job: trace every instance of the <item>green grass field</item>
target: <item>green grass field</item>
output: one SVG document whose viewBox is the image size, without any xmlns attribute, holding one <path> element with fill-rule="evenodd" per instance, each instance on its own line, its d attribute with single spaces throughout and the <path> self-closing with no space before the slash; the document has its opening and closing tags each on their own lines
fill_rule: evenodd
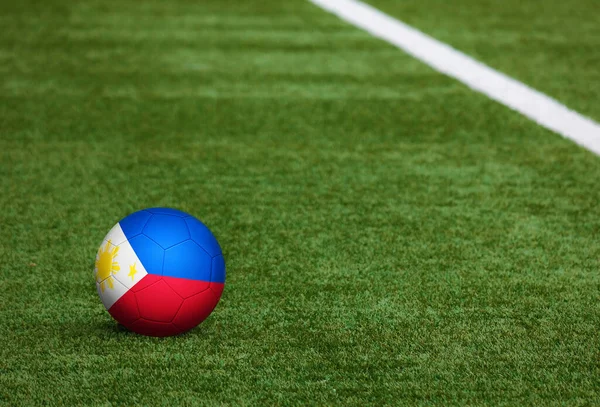
<svg viewBox="0 0 600 407">
<path fill-rule="evenodd" d="M 599 405 L 600 397 L 600 158 L 312 5 L 303 0 L 91 1 L 24 0 L 0 5 L 0 400 L 2 406 L 56 405 L 476 405 Z M 118 328 L 97 297 L 92 270 L 99 241 L 119 219 L 136 210 L 153 206 L 173 206 L 201 218 L 219 239 L 227 262 L 227 280 L 222 300 L 207 321 L 185 335 L 163 339 L 138 336 Z M 600 21 L 595 1 L 545 2 L 538 14 L 535 1 L 461 0 L 452 8 L 437 0 L 396 2 L 375 0 L 372 4 L 552 96 L 595 119 L 600 119 Z"/>
</svg>

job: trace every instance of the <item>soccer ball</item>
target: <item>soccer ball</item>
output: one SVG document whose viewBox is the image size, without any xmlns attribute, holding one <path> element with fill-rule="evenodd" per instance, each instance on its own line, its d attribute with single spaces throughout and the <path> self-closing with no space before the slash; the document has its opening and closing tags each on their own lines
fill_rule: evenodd
<svg viewBox="0 0 600 407">
<path fill-rule="evenodd" d="M 225 275 L 225 264 L 220 246 L 208 228 L 196 218 L 186 213 L 171 208 L 151 208 L 138 211 L 119 221 L 105 237 L 97 253 L 94 272 L 97 290 L 103 304 L 113 318 L 128 329 L 140 334 L 152 336 L 171 336 L 190 330 L 206 319 L 218 303 L 224 287 Z"/>
</svg>

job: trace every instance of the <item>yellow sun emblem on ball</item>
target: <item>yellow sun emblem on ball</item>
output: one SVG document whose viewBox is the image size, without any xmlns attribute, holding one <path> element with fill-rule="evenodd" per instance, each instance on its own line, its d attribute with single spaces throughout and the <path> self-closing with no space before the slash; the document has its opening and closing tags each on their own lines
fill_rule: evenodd
<svg viewBox="0 0 600 407">
<path fill-rule="evenodd" d="M 130 273 L 127 275 L 131 277 L 132 281 L 136 280 L 135 279 L 135 273 L 136 275 L 138 271 L 136 269 L 136 263 L 132 264 L 134 265 L 130 265 Z"/>
<path fill-rule="evenodd" d="M 100 283 L 101 292 L 104 292 L 105 288 L 105 282 L 111 289 L 114 287 L 112 275 L 116 273 L 120 270 L 119 264 L 114 259 L 118 256 L 119 247 L 114 247 L 111 251 L 111 241 L 109 240 L 104 248 L 100 247 L 95 264 L 96 270 L 96 281 Z"/>
</svg>

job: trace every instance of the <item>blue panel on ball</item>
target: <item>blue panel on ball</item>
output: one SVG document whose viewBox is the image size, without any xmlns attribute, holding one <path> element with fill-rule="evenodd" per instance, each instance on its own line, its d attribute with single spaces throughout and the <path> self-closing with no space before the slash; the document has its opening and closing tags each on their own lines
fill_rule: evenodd
<svg viewBox="0 0 600 407">
<path fill-rule="evenodd" d="M 128 241 L 134 251 L 148 273 L 151 274 L 162 275 L 163 269 L 163 263 L 165 251 L 160 246 L 144 235 L 138 235 Z"/>
<path fill-rule="evenodd" d="M 119 224 L 125 235 L 127 239 L 129 239 L 140 234 L 142 231 L 148 220 L 152 215 L 148 212 L 142 210 L 133 213 L 121 220 Z"/>
<path fill-rule="evenodd" d="M 166 249 L 177 244 L 189 239 L 190 235 L 184 219 L 175 216 L 154 214 L 143 229 L 144 236 L 145 235 L 157 243 L 163 248 Z"/>
<path fill-rule="evenodd" d="M 212 265 L 211 282 L 225 283 L 225 266 L 224 257 L 221 255 L 212 258 Z"/>
<path fill-rule="evenodd" d="M 186 217 L 190 216 L 190 215 L 182 211 L 170 208 L 164 208 L 160 207 L 162 208 L 150 208 L 145 210 L 153 214 L 160 214 L 171 215 L 179 217 Z"/>
<path fill-rule="evenodd" d="M 170 248 L 165 251 L 165 258 L 163 272 L 164 276 L 183 278 L 197 280 L 210 281 L 211 275 L 211 256 L 191 240 L 182 243 Z"/>
<path fill-rule="evenodd" d="M 189 229 L 191 237 L 195 242 L 205 250 L 213 257 L 221 254 L 221 249 L 216 239 L 209 229 L 202 222 L 197 219 L 193 217 L 189 217 L 184 219 Z"/>
</svg>

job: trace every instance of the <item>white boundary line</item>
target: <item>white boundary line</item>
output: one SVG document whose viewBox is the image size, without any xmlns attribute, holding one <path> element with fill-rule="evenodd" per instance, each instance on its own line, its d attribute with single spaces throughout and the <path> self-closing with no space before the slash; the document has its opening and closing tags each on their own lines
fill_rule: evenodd
<svg viewBox="0 0 600 407">
<path fill-rule="evenodd" d="M 453 48 L 401 22 L 368 5 L 356 0 L 308 0 L 316 5 L 336 15 L 342 19 L 396 46 L 440 72 L 458 80 L 473 89 L 486 95 L 490 98 L 505 105 L 529 118 L 542 126 L 567 138 L 595 153 L 600 155 L 600 124 L 570 109 L 546 95 L 485 65 Z"/>
</svg>

